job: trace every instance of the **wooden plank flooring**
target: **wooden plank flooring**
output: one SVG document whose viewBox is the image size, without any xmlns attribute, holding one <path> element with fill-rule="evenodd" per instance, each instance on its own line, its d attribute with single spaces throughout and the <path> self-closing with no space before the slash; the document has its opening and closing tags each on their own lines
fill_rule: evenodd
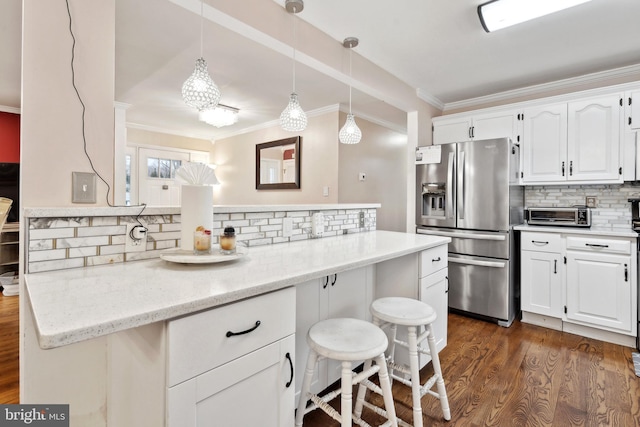
<svg viewBox="0 0 640 427">
<path fill-rule="evenodd" d="M 517 322 L 508 328 L 450 313 L 448 345 L 440 354 L 452 415 L 451 421 L 447 422 L 442 417 L 438 401 L 429 396 L 423 396 L 424 426 L 498 427 L 537 426 L 600 426 L 623 427 L 640 426 L 640 378 L 635 376 L 631 354 L 634 349 Z M 394 383 L 393 391 L 398 416 L 411 423 L 411 397 L 407 387 Z M 326 427 L 340 425 L 317 410 L 305 416 L 305 427 Z M 373 425 L 378 425 L 381 420 L 368 411 L 364 419 Z M 430 363 L 422 371 L 423 380 L 433 373 Z M 374 395 L 373 401 L 381 406 L 381 399 Z"/>
<path fill-rule="evenodd" d="M 447 422 L 442 418 L 438 401 L 428 396 L 423 397 L 424 426 L 504 427 L 535 426 L 606 426 L 623 427 L 640 426 L 640 378 L 635 376 L 631 355 L 633 349 L 517 322 L 508 328 L 450 313 L 448 345 L 440 354 L 452 415 L 451 421 Z M 19 403 L 18 355 L 18 297 L 5 297 L 0 294 L 0 403 Z M 393 391 L 398 416 L 411 422 L 411 396 L 406 387 L 395 382 Z M 314 411 L 305 417 L 305 427 L 327 427 L 340 425 L 319 411 Z M 381 420 L 365 409 L 365 420 L 376 426 Z M 429 364 L 421 373 L 424 380 L 433 372 Z M 381 405 L 381 399 L 374 397 L 374 403 Z"/>
<path fill-rule="evenodd" d="M 6 297 L 0 292 L 0 403 L 5 404 L 12 404 L 19 403 L 19 296 L 14 296 Z"/>
</svg>

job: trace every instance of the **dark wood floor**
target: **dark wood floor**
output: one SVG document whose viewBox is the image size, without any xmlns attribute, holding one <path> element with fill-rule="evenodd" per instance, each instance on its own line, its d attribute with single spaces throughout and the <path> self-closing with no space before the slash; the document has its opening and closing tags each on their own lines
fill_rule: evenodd
<svg viewBox="0 0 640 427">
<path fill-rule="evenodd" d="M 424 426 L 504 427 L 527 426 L 602 426 L 623 427 L 640 426 L 640 378 L 635 376 L 631 355 L 633 349 L 521 323 L 517 320 L 510 329 L 450 313 L 449 322 L 448 345 L 440 354 L 452 415 L 451 421 L 447 422 L 442 418 L 438 401 L 428 396 L 423 397 Z M 0 403 L 19 403 L 18 347 L 18 297 L 5 297 L 0 294 Z M 395 382 L 393 391 L 398 416 L 411 422 L 410 395 L 406 387 Z M 339 426 L 318 410 L 305 416 L 305 427 Z M 380 420 L 365 411 L 365 419 L 374 425 Z M 421 372 L 424 378 L 432 374 L 430 363 Z"/>
<path fill-rule="evenodd" d="M 509 328 L 449 313 L 448 345 L 440 354 L 452 415 L 451 421 L 447 422 L 442 417 L 438 401 L 429 396 L 423 396 L 424 426 L 502 427 L 529 426 L 600 426 L 623 427 L 640 426 L 640 379 L 635 374 L 631 355 L 633 349 L 526 324 L 517 321 Z M 411 397 L 407 387 L 394 383 L 393 391 L 398 416 L 411 423 Z M 340 425 L 317 410 L 305 416 L 305 427 L 326 427 Z M 365 419 L 373 425 L 379 424 L 380 419 L 366 411 Z M 422 370 L 421 374 L 425 379 L 432 374 L 431 363 Z M 381 406 L 381 399 L 373 399 Z"/>
<path fill-rule="evenodd" d="M 6 297 L 0 292 L 0 404 L 12 404 L 19 403 L 19 296 L 14 296 Z"/>
</svg>

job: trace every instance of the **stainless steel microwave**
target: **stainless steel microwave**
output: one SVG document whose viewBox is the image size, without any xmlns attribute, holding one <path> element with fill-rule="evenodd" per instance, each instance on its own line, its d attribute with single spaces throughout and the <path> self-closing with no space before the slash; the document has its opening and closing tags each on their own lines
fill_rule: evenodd
<svg viewBox="0 0 640 427">
<path fill-rule="evenodd" d="M 529 207 L 525 209 L 525 219 L 527 224 L 536 225 L 557 226 L 590 227 L 591 223 L 591 212 L 590 208 L 583 206 L 577 206 L 575 207 Z"/>
</svg>

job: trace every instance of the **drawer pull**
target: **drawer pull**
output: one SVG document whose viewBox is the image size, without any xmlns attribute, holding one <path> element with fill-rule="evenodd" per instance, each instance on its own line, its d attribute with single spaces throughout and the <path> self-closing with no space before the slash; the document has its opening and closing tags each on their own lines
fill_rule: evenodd
<svg viewBox="0 0 640 427">
<path fill-rule="evenodd" d="M 246 334 L 251 332 L 255 330 L 260 326 L 261 322 L 259 320 L 255 322 L 255 326 L 251 328 L 244 331 L 239 332 L 235 332 L 229 331 L 226 333 L 226 337 L 230 337 L 240 335 Z"/>
<path fill-rule="evenodd" d="M 436 257 L 438 258 L 432 259 L 432 262 L 439 262 L 441 261 L 441 257 Z"/>
<path fill-rule="evenodd" d="M 590 247 L 599 248 L 608 248 L 609 246 L 610 245 L 594 244 L 586 243 L 585 245 Z"/>
<path fill-rule="evenodd" d="M 540 241 L 532 240 L 532 243 L 536 245 L 546 245 L 550 243 L 547 241 Z"/>
<path fill-rule="evenodd" d="M 331 283 L 331 286 L 334 286 L 337 280 L 337 274 L 338 273 L 334 274 L 334 277 Z"/>
<path fill-rule="evenodd" d="M 287 360 L 288 360 L 290 365 L 290 369 L 291 377 L 289 381 L 285 384 L 286 388 L 289 388 L 291 385 L 294 378 L 294 368 L 292 360 L 289 352 L 287 352 L 285 356 Z"/>
<path fill-rule="evenodd" d="M 325 278 L 325 282 L 323 286 L 323 289 L 326 289 L 329 283 L 329 276 L 326 276 Z"/>
</svg>

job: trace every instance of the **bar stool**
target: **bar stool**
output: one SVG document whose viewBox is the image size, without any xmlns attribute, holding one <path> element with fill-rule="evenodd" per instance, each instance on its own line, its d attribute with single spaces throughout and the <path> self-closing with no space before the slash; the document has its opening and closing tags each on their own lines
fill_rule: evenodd
<svg viewBox="0 0 640 427">
<path fill-rule="evenodd" d="M 389 420 L 382 425 L 397 427 L 396 415 L 384 353 L 388 346 L 387 336 L 380 328 L 369 322 L 363 320 L 347 318 L 336 318 L 318 322 L 311 327 L 307 335 L 307 341 L 310 349 L 296 414 L 295 427 L 301 427 L 306 413 L 319 408 L 340 423 L 342 427 L 351 427 L 353 422 L 361 425 L 368 425 L 358 416 L 352 414 L 352 389 L 355 383 L 382 395 L 386 411 L 377 407 L 373 410 Z M 341 388 L 321 397 L 309 391 L 316 364 L 322 358 L 342 361 Z M 368 361 L 368 368 L 357 374 L 352 371 L 352 362 L 363 360 Z M 327 403 L 341 394 L 341 414 Z M 378 372 L 380 387 L 373 383 L 368 378 Z M 306 408 L 308 398 L 313 403 Z M 376 362 L 372 365 L 371 360 Z"/>
<path fill-rule="evenodd" d="M 397 297 L 389 297 L 375 300 L 371 305 L 370 310 L 373 316 L 373 323 L 383 328 L 390 326 L 391 340 L 387 360 L 391 381 L 396 380 L 412 388 L 413 423 L 415 427 L 423 427 L 421 399 L 425 394 L 429 394 L 439 399 L 445 421 L 451 419 L 450 410 L 434 335 L 432 325 L 437 316 L 434 309 L 426 303 L 414 299 Z M 430 355 L 434 371 L 434 375 L 426 381 L 424 385 L 420 385 L 419 362 L 418 353 Z M 409 349 L 409 366 L 396 364 L 394 359 L 396 344 Z M 407 342 L 396 339 L 397 325 L 407 326 L 408 331 Z M 359 403 L 367 390 L 360 387 L 358 391 L 357 403 L 355 412 L 356 416 L 361 408 Z M 424 349 L 420 345 L 426 338 L 428 343 L 428 349 Z M 424 331 L 418 337 L 418 328 L 424 325 Z M 435 383 L 438 392 L 431 390 Z M 397 375 L 394 371 L 398 371 L 406 376 Z M 401 425 L 407 425 L 404 421 L 398 420 Z M 404 377 L 410 375 L 410 380 Z"/>
</svg>

